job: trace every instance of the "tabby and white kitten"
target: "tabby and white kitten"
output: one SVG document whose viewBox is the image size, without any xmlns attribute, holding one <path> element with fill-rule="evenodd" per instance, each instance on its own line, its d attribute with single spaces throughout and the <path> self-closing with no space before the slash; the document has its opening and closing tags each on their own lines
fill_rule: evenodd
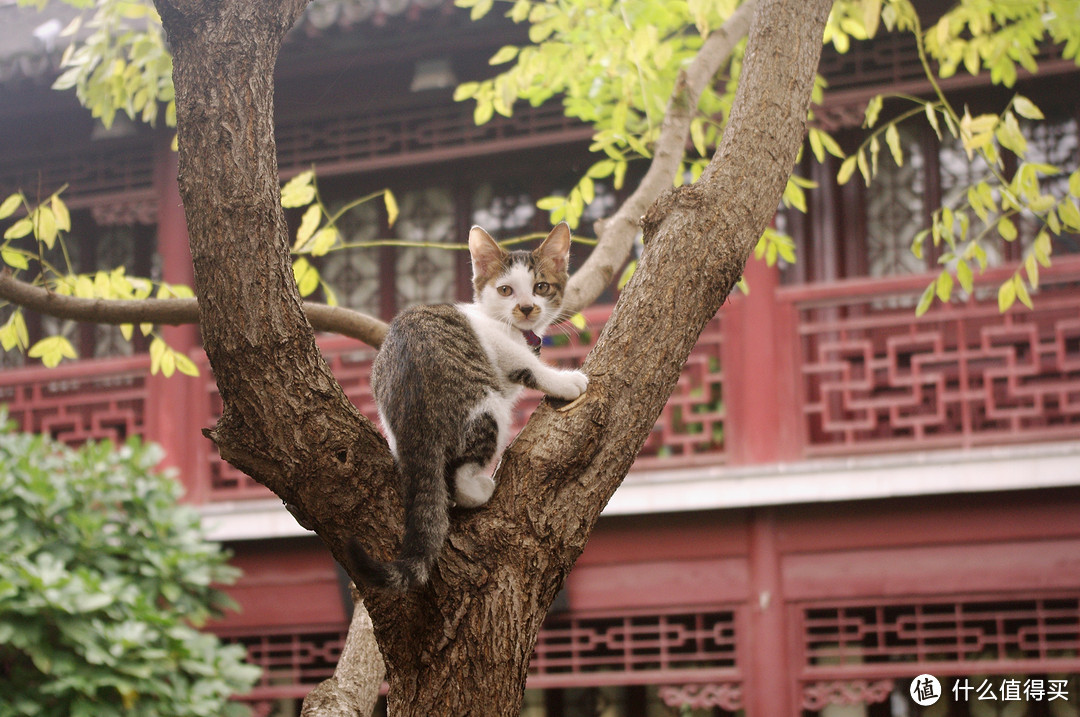
<svg viewBox="0 0 1080 717">
<path fill-rule="evenodd" d="M 425 583 L 447 537 L 450 506 L 473 508 L 486 504 L 495 488 L 491 473 L 510 438 L 512 409 L 524 387 L 534 388 L 559 399 L 573 400 L 584 392 L 589 379 L 579 371 L 555 369 L 539 361 L 540 335 L 558 316 L 568 276 L 570 229 L 561 222 L 535 251 L 505 251 L 481 227 L 473 227 L 468 238 L 473 268 L 474 301 L 470 304 L 419 306 L 402 311 L 393 321 L 372 367 L 372 384 L 380 418 L 401 475 L 406 514 L 405 531 L 398 558 L 388 563 L 373 560 L 356 540 L 352 540 L 350 554 L 355 574 L 368 585 L 400 591 Z"/>
</svg>

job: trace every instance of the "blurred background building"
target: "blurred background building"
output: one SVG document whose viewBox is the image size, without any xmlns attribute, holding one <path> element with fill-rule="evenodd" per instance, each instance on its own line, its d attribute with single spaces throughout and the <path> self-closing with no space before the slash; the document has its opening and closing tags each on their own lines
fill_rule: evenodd
<svg viewBox="0 0 1080 717">
<path fill-rule="evenodd" d="M 733 295 L 705 330 L 632 472 L 616 495 L 543 627 L 532 665 L 525 713 L 534 717 L 693 715 L 1080 715 L 1080 250 L 1073 236 L 1058 246 L 1030 309 L 997 310 L 996 285 L 1012 272 L 1033 227 L 999 251 L 974 291 L 915 318 L 914 308 L 937 262 L 934 250 L 919 260 L 908 249 L 937 206 L 970 180 L 962 147 L 916 127 L 903 133 L 905 164 L 884 161 L 877 182 L 836 184 L 837 163 L 805 161 L 798 171 L 819 183 L 806 214 L 782 211 L 775 222 L 797 240 L 798 264 L 747 267 L 750 295 Z M 389 186 L 402 213 L 391 228 L 381 203 L 364 204 L 341 223 L 349 243 L 385 238 L 459 243 L 475 223 L 504 238 L 551 227 L 535 200 L 570 188 L 588 167 L 590 129 L 565 118 L 559 103 L 515 107 L 514 116 L 474 126 L 471 104 L 452 101 L 455 84 L 491 74 L 487 61 L 502 45 L 526 42 L 525 30 L 493 15 L 477 23 L 445 0 L 316 0 L 291 35 L 279 61 L 276 96 L 279 163 L 284 179 L 315 164 L 323 197 L 331 207 Z M 348 625 L 347 580 L 316 537 L 302 529 L 268 491 L 222 462 L 199 430 L 214 423 L 221 405 L 194 326 L 164 329 L 170 344 L 195 359 L 202 376 L 151 377 L 146 338 L 124 341 L 117 329 L 29 317 L 30 339 L 61 330 L 86 358 L 49 370 L 13 351 L 1 356 L 0 399 L 23 427 L 71 442 L 140 435 L 160 443 L 215 538 L 228 544 L 245 575 L 231 591 L 243 608 L 212 627 L 265 669 L 261 684 L 246 699 L 262 715 L 297 715 L 301 696 L 332 672 Z M 79 272 L 125 266 L 129 273 L 190 285 L 192 276 L 169 131 L 119 120 L 105 132 L 69 94 L 52 91 L 59 50 L 50 14 L 0 3 L 0 196 L 18 188 L 43 198 L 64 184 L 74 220 L 68 248 Z M 464 252 L 386 247 L 332 252 L 318 266 L 342 303 L 386 319 L 413 303 L 469 299 L 470 269 Z M 851 151 L 865 136 L 860 126 L 867 99 L 883 89 L 924 95 L 929 89 L 909 37 L 884 35 L 840 55 L 827 49 L 821 67 L 830 87 L 816 120 Z M 1079 164 L 1080 74 L 1072 61 L 1047 61 L 1020 86 L 1048 117 L 1024 130 L 1042 161 L 1074 168 Z M 349 396 L 367 416 L 375 417 L 368 379 L 373 350 L 354 341 L 326 335 L 319 344 Z M 614 288 L 587 312 L 587 329 L 555 332 L 544 352 L 548 361 L 572 366 L 588 352 L 618 295 Z M 977 78 L 956 76 L 943 84 L 974 111 L 1002 106 L 1011 94 Z M 938 676 L 945 696 L 925 712 L 908 697 L 911 680 L 922 672 Z M 600 185 L 581 233 L 616 206 L 623 193 Z M 953 684 L 977 688 L 957 701 Z M 996 700 L 977 700 L 978 687 L 991 690 Z M 1015 685 L 1022 701 L 1001 701 Z"/>
</svg>

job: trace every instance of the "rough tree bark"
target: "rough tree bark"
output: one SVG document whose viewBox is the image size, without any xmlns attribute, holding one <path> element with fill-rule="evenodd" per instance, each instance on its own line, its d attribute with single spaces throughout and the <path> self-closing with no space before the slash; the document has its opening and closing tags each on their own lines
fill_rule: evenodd
<svg viewBox="0 0 1080 717">
<path fill-rule="evenodd" d="M 520 708 L 529 657 L 546 610 L 659 414 L 700 331 L 728 294 L 777 204 L 801 141 L 829 1 L 763 0 L 754 19 L 741 84 L 727 131 L 712 163 L 698 184 L 664 194 L 645 216 L 645 249 L 638 268 L 584 367 L 592 380 L 584 402 L 567 412 L 543 404 L 504 458 L 494 499 L 485 509 L 455 515 L 448 544 L 429 585 L 406 596 L 365 595 L 388 671 L 392 715 L 516 715 Z M 282 36 L 305 4 L 300 0 L 272 3 L 247 0 L 156 0 L 175 56 L 181 194 L 187 215 L 204 343 L 223 401 L 223 416 L 210 435 L 224 458 L 276 492 L 339 558 L 349 536 L 356 535 L 377 554 L 392 555 L 403 522 L 392 461 L 378 430 L 349 403 L 320 356 L 291 276 L 286 228 L 279 201 L 272 121 L 272 70 Z"/>
<path fill-rule="evenodd" d="M 377 702 L 385 673 L 385 667 L 374 636 L 371 619 L 356 589 L 353 585 L 351 591 L 355 607 L 348 634 L 333 676 L 316 686 L 304 699 L 300 717 L 366 717 L 371 714 Z"/>
</svg>

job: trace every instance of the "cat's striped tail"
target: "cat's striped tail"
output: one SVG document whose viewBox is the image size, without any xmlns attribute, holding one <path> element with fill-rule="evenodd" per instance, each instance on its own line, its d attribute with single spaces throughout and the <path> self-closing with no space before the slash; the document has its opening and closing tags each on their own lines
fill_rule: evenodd
<svg viewBox="0 0 1080 717">
<path fill-rule="evenodd" d="M 426 583 L 445 542 L 449 527 L 447 482 L 444 477 L 445 465 L 442 451 L 436 450 L 429 444 L 431 450 L 415 452 L 408 456 L 402 456 L 398 468 L 404 475 L 403 485 L 411 487 L 410 494 L 405 496 L 405 530 L 398 558 L 388 563 L 374 559 L 355 537 L 349 543 L 349 556 L 353 573 L 364 585 L 396 592 L 403 592 Z"/>
</svg>

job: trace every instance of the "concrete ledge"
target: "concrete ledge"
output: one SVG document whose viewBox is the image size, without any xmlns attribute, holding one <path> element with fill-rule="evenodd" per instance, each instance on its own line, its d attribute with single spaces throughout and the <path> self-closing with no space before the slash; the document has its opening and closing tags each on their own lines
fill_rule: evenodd
<svg viewBox="0 0 1080 717">
<path fill-rule="evenodd" d="M 990 492 L 1080 485 L 1080 442 L 1032 444 L 961 451 L 944 451 L 852 457 L 746 467 L 717 467 L 631 473 L 606 507 L 606 515 L 620 515 L 747 507 L 765 505 L 809 503 L 968 492 Z"/>
<path fill-rule="evenodd" d="M 926 452 L 824 459 L 786 464 L 731 467 L 717 466 L 661 471 L 631 472 L 605 509 L 604 515 L 627 515 L 725 509 L 767 505 L 812 503 L 952 493 L 1005 491 L 1080 485 L 1080 441 L 1064 443 L 1034 444 L 966 450 Z M 277 499 L 212 503 L 199 507 L 211 540 L 230 541 L 309 535 Z"/>
</svg>

